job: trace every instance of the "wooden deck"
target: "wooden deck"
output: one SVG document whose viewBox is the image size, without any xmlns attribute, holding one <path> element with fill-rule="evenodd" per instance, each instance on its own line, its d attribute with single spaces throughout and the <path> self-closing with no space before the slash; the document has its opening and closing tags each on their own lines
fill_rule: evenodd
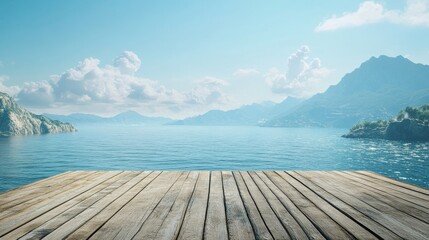
<svg viewBox="0 0 429 240">
<path fill-rule="evenodd" d="M 201 172 L 117 171 L 72 171 L 55 176 L 0 194 L 0 239 L 64 239 L 255 239 L 402 239 L 429 239 L 429 190 L 406 184 L 369 172 L 332 171 L 328 172 L 314 171 L 269 171 L 259 172 L 245 171 L 235 172 L 225 171 Z"/>
</svg>

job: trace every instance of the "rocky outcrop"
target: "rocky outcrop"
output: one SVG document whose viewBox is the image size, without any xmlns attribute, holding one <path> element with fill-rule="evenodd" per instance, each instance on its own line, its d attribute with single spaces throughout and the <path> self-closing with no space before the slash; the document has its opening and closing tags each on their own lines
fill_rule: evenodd
<svg viewBox="0 0 429 240">
<path fill-rule="evenodd" d="M 394 140 L 417 141 L 429 141 L 429 126 L 420 123 L 409 119 L 405 119 L 398 122 L 392 122 L 386 127 L 384 138 L 390 140 Z"/>
<path fill-rule="evenodd" d="M 342 136 L 348 138 L 377 138 L 390 140 L 409 141 L 429 141 L 429 103 L 419 107 L 407 107 L 403 110 L 400 111 L 396 118 L 388 120 L 383 120 L 359 123 L 352 127 L 349 133 Z"/>
<path fill-rule="evenodd" d="M 401 121 L 391 121 L 384 125 L 380 124 L 376 126 L 368 124 L 361 125 L 360 127 L 355 127 L 351 129 L 349 133 L 341 136 L 347 138 L 364 138 L 381 139 L 403 141 L 429 141 L 429 125 L 425 125 L 418 121 L 409 119 L 404 119 Z"/>
<path fill-rule="evenodd" d="M 384 138 L 385 134 L 386 127 L 368 128 L 370 127 L 362 127 L 360 128 L 352 129 L 349 133 L 342 136 L 342 137 L 349 138 Z"/>
<path fill-rule="evenodd" d="M 37 134 L 57 133 L 66 132 L 73 132 L 77 130 L 69 123 L 63 123 L 59 121 L 53 120 L 41 115 L 37 115 L 30 112 L 24 109 L 21 109 L 13 99 L 13 98 L 4 93 L 0 93 L 0 136 L 26 135 Z"/>
</svg>

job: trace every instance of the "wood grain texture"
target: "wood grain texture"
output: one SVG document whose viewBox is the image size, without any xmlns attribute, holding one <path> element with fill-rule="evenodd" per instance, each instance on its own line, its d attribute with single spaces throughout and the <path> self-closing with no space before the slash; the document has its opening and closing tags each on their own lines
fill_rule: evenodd
<svg viewBox="0 0 429 240">
<path fill-rule="evenodd" d="M 346 174 L 354 176 L 354 181 L 370 187 L 389 194 L 407 201 L 414 204 L 419 205 L 429 210 L 429 195 L 426 195 L 419 192 L 416 192 L 407 188 L 401 187 L 403 186 L 394 185 L 384 181 L 366 176 L 359 174 L 351 172 L 345 172 Z"/>
<path fill-rule="evenodd" d="M 259 209 L 255 202 L 254 198 L 252 198 L 251 192 L 253 192 L 249 187 L 244 181 L 242 177 L 243 173 L 239 172 L 233 172 L 234 176 L 236 180 L 238 188 L 240 192 L 241 197 L 242 197 L 245 209 L 248 214 L 248 216 L 253 228 L 256 239 L 274 239 L 268 228 L 269 226 L 267 225 L 262 217 Z M 288 235 L 285 235 L 284 238 L 288 238 Z"/>
<path fill-rule="evenodd" d="M 128 203 L 122 208 L 97 231 L 91 238 L 94 239 L 101 239 L 105 238 L 110 239 L 131 239 L 140 229 L 143 223 L 154 210 L 181 175 L 185 173 L 177 172 L 163 172 L 152 182 Z"/>
<path fill-rule="evenodd" d="M 410 189 L 416 192 L 424 194 L 427 196 L 429 196 L 429 190 L 427 189 L 425 189 L 412 185 L 398 181 L 373 172 L 367 171 L 354 171 L 353 173 L 356 173 L 368 176 L 376 179 L 381 180 L 394 185 L 400 186 L 405 188 Z M 346 171 L 351 173 L 353 172 L 350 171 Z"/>
<path fill-rule="evenodd" d="M 252 227 L 244 207 L 243 202 L 240 195 L 234 178 L 231 171 L 222 171 L 222 179 L 224 187 L 225 204 L 227 220 L 228 232 L 229 239 L 254 239 L 254 236 Z"/>
<path fill-rule="evenodd" d="M 204 239 L 212 240 L 217 239 L 228 239 L 228 235 L 226 217 L 224 197 L 223 189 L 222 176 L 221 172 L 216 171 L 211 173 L 210 185 L 209 194 L 209 198 L 207 210 L 207 214 L 205 224 L 204 235 Z"/>
<path fill-rule="evenodd" d="M 185 214 L 179 234 L 178 239 L 202 239 L 204 231 L 204 224 L 205 220 L 208 201 L 209 188 L 210 184 L 210 173 L 206 171 L 202 171 L 204 172 L 199 172 L 199 176 L 193 193 L 188 205 L 188 209 L 186 210 Z"/>
<path fill-rule="evenodd" d="M 403 238 L 422 239 L 427 238 L 420 232 L 423 231 L 428 231 L 429 228 L 425 228 L 419 229 L 420 231 L 416 231 L 414 226 L 404 223 L 404 221 L 411 220 L 400 213 L 400 217 L 406 217 L 406 219 L 398 218 L 398 213 L 387 208 L 388 211 L 383 211 L 374 206 L 360 191 L 356 188 L 349 187 L 346 182 L 339 183 L 334 180 L 335 176 L 331 175 L 329 179 L 324 177 L 323 174 L 316 172 L 309 172 L 301 175 L 307 176 L 310 180 L 323 187 L 327 191 L 334 194 L 340 199 L 359 211 L 365 214 L 393 232 Z M 412 222 L 416 223 L 418 222 L 414 221 Z"/>
<path fill-rule="evenodd" d="M 79 217 L 75 219 L 74 228 L 73 232 L 67 236 L 67 239 L 87 239 L 96 232 L 121 209 L 125 206 L 133 199 L 161 174 L 161 172 L 142 172 L 139 176 L 133 179 L 121 188 L 117 190 L 101 201 L 97 202 L 93 208 L 86 209 Z"/>
<path fill-rule="evenodd" d="M 360 188 L 364 189 L 365 193 L 376 198 L 394 208 L 400 211 L 407 213 L 411 213 L 412 216 L 417 218 L 424 222 L 429 223 L 429 209 L 413 203 L 409 201 L 391 195 L 377 189 L 371 188 L 366 185 L 355 182 L 356 178 L 353 176 L 339 171 L 335 171 L 335 173 L 344 178 L 343 181 L 347 181 L 348 183 L 353 185 L 353 187 Z"/>
<path fill-rule="evenodd" d="M 74 171 L 61 174 L 0 194 L 0 239 L 271 239 L 429 239 L 429 191 L 370 172 L 360 171 L 213 171 Z"/>
</svg>

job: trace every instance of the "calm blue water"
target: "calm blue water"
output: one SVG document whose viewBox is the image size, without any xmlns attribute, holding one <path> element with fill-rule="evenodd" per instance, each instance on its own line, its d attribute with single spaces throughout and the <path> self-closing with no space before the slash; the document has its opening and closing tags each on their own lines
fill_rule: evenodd
<svg viewBox="0 0 429 240">
<path fill-rule="evenodd" d="M 347 129 L 309 129 L 238 127 L 157 126 L 80 126 L 78 133 L 42 135 L 21 137 L 0 138 L 0 192 L 69 170 L 147 170 L 151 169 L 168 170 L 267 170 L 275 169 L 294 170 L 370 170 L 397 179 L 424 187 L 429 189 L 429 143 L 414 143 L 392 142 L 380 140 L 365 140 L 345 139 L 340 137 Z"/>
</svg>

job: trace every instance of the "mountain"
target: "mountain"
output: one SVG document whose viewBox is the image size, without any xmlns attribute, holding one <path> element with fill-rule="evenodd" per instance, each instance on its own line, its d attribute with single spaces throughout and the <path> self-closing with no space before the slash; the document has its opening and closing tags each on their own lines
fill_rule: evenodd
<svg viewBox="0 0 429 240">
<path fill-rule="evenodd" d="M 0 93 L 0 136 L 26 135 L 37 134 L 55 133 L 66 132 L 73 132 L 77 130 L 70 124 L 61 122 L 56 120 L 52 120 L 46 117 L 41 115 L 37 115 L 30 112 L 19 107 L 13 98 L 4 93 Z"/>
<path fill-rule="evenodd" d="M 387 119 L 393 117 L 399 111 L 407 106 L 418 106 L 429 103 L 429 66 L 415 63 L 401 56 L 395 57 L 380 56 L 379 58 L 373 57 L 360 65 L 361 66 L 350 73 L 346 74 L 337 85 L 329 87 L 326 92 L 318 94 L 309 99 L 292 111 L 285 112 L 267 122 L 264 126 L 285 127 L 344 127 L 348 128 L 357 122 L 368 120 L 381 119 Z"/>
<path fill-rule="evenodd" d="M 142 123 L 152 125 L 161 125 L 166 123 L 172 121 L 172 120 L 168 118 L 158 117 L 149 117 L 143 116 L 138 113 L 134 111 L 128 111 L 119 114 L 111 118 L 110 119 L 111 122 L 120 123 Z"/>
<path fill-rule="evenodd" d="M 75 124 L 138 124 L 157 125 L 161 125 L 166 123 L 172 121 L 171 119 L 159 117 L 149 117 L 143 116 L 136 112 L 132 111 L 127 111 L 112 117 L 102 117 L 95 115 L 89 114 L 75 113 L 68 115 L 59 115 L 44 113 L 43 115 L 60 121 L 69 122 Z"/>
<path fill-rule="evenodd" d="M 278 104 L 271 102 L 257 103 L 249 105 L 243 106 L 237 109 L 226 111 L 216 110 L 212 110 L 202 115 L 168 123 L 174 125 L 235 125 L 251 125 L 253 126 L 261 124 L 265 122 L 269 119 L 281 113 L 292 109 L 301 103 L 303 101 L 301 99 L 293 98 L 289 97 L 282 102 Z"/>
<path fill-rule="evenodd" d="M 73 124 L 92 123 L 100 123 L 106 120 L 105 119 L 105 118 L 94 115 L 88 114 L 76 113 L 68 115 L 59 115 L 53 114 L 43 113 L 43 115 L 52 119 L 53 119 L 64 122 L 68 122 Z"/>
</svg>

